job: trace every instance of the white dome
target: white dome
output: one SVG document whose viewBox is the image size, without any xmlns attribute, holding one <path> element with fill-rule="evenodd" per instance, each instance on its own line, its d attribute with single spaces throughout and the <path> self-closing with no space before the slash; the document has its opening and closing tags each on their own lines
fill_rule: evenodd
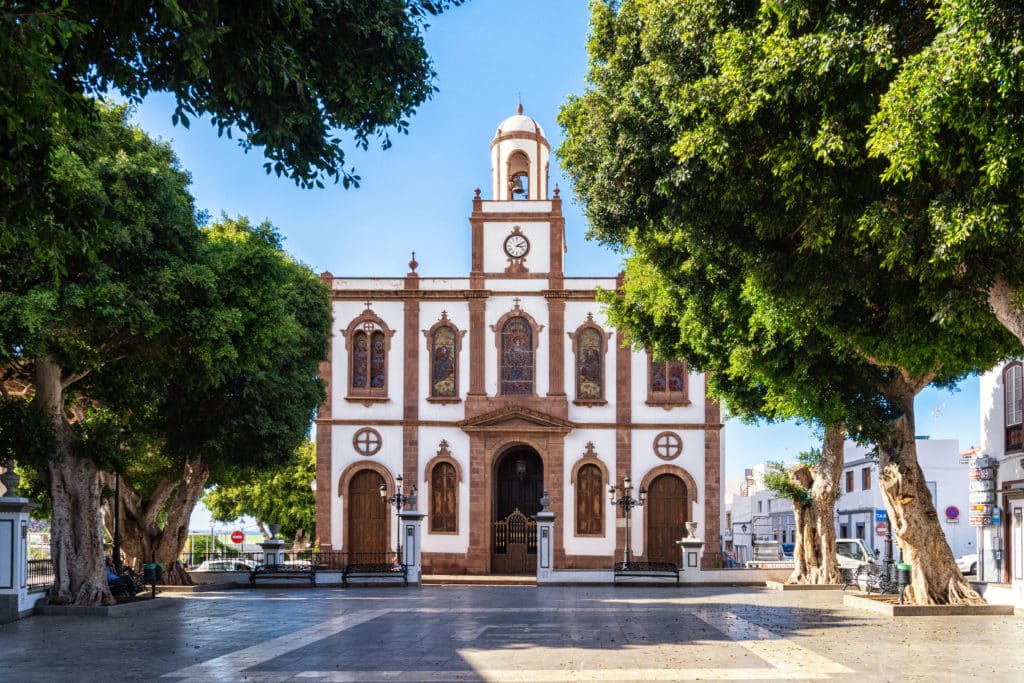
<svg viewBox="0 0 1024 683">
<path fill-rule="evenodd" d="M 504 134 L 515 132 L 527 132 L 532 134 L 537 133 L 544 137 L 544 132 L 540 125 L 532 118 L 522 114 L 522 106 L 520 105 L 518 113 L 503 120 L 499 125 L 495 137 Z"/>
</svg>

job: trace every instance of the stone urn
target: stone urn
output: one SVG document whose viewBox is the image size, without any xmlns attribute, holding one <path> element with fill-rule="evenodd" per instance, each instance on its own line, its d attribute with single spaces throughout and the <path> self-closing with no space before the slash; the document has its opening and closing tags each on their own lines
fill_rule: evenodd
<svg viewBox="0 0 1024 683">
<path fill-rule="evenodd" d="M 696 532 L 698 525 L 698 523 L 694 521 L 689 521 L 685 523 L 688 538 L 696 538 Z"/>
<path fill-rule="evenodd" d="M 5 490 L 3 494 L 4 497 L 16 497 L 16 491 L 17 487 L 20 482 L 20 476 L 14 470 L 14 465 L 12 459 L 8 457 L 2 464 L 5 470 L 0 476 L 0 480 Z"/>
</svg>

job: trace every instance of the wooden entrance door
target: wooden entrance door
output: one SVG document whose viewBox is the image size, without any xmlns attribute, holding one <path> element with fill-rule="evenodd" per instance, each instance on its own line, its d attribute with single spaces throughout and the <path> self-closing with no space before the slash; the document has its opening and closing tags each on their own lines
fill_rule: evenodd
<svg viewBox="0 0 1024 683">
<path fill-rule="evenodd" d="M 348 495 L 348 551 L 354 553 L 377 553 L 384 554 L 387 550 L 389 512 L 390 508 L 380 497 L 380 488 L 384 482 L 380 474 L 372 470 L 364 470 L 357 473 L 350 481 Z"/>
<path fill-rule="evenodd" d="M 675 542 L 685 536 L 685 523 L 688 519 L 689 506 L 684 483 L 680 478 L 670 474 L 664 474 L 654 479 L 648 490 L 646 506 L 646 529 L 645 540 L 647 561 L 652 562 L 669 562 L 678 566 L 680 559 L 680 549 Z"/>
<path fill-rule="evenodd" d="M 531 517 L 541 510 L 540 499 L 543 494 L 543 464 L 539 455 L 531 449 L 519 449 L 507 453 L 498 464 L 496 473 L 494 515 L 492 522 L 492 572 L 506 574 L 530 574 L 536 572 L 536 527 Z"/>
</svg>

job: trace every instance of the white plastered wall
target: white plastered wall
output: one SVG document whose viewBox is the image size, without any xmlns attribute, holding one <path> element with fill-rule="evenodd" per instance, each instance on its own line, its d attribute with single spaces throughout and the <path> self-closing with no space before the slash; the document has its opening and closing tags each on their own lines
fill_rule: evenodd
<svg viewBox="0 0 1024 683">
<path fill-rule="evenodd" d="M 469 515 L 470 502 L 469 497 L 470 486 L 469 435 L 454 427 L 423 427 L 418 430 L 418 435 L 420 450 L 417 467 L 418 507 L 419 511 L 428 515 L 423 522 L 422 549 L 426 552 L 465 553 L 468 549 L 470 520 Z M 458 534 L 434 534 L 430 532 L 430 490 L 425 467 L 437 454 L 441 440 L 446 440 L 451 457 L 458 462 L 461 469 L 462 479 L 458 484 Z"/>
<path fill-rule="evenodd" d="M 604 535 L 600 537 L 576 537 L 575 532 L 575 482 L 571 482 L 571 474 L 574 466 L 579 462 L 588 442 L 593 442 L 594 450 L 610 475 L 614 477 L 616 438 L 614 429 L 575 429 L 565 439 L 563 479 L 565 483 L 563 498 L 564 503 L 562 512 L 564 536 L 562 545 L 567 555 L 609 555 L 614 552 L 615 538 L 615 521 L 618 511 L 609 504 L 606 495 L 602 494 L 602 505 L 604 505 Z M 602 488 L 605 492 L 609 484 L 606 480 Z"/>
<path fill-rule="evenodd" d="M 648 472 L 663 465 L 675 466 L 684 469 L 693 479 L 697 488 L 697 501 L 690 500 L 689 520 L 698 522 L 698 537 L 706 530 L 704 511 L 704 497 L 706 493 L 704 463 L 705 430 L 700 429 L 672 429 L 667 425 L 662 429 L 640 429 L 631 431 L 631 475 L 634 491 L 638 490 Z M 683 446 L 682 453 L 673 460 L 666 461 L 655 455 L 653 446 L 654 438 L 663 431 L 672 431 L 680 436 Z M 631 552 L 638 554 L 643 553 L 645 528 L 644 507 L 633 509 L 631 521 Z"/>
<path fill-rule="evenodd" d="M 394 334 L 390 340 L 387 369 L 388 401 L 366 405 L 346 400 L 349 378 L 349 350 L 343 333 L 354 320 L 366 311 L 365 302 L 345 301 L 336 301 L 333 306 L 334 324 L 332 375 L 332 403 L 334 416 L 364 419 L 370 421 L 385 419 L 401 419 L 403 410 L 404 330 L 404 303 L 371 301 L 371 309 L 380 318 Z"/>
<path fill-rule="evenodd" d="M 401 426 L 379 426 L 367 423 L 381 434 L 381 449 L 375 454 L 368 457 L 357 454 L 353 446 L 352 439 L 357 430 L 361 429 L 364 425 L 332 425 L 331 458 L 331 545 L 336 549 L 344 549 L 342 545 L 346 521 L 343 515 L 345 490 L 339 493 L 340 478 L 347 468 L 355 463 L 372 462 L 382 465 L 392 476 L 401 471 L 403 460 L 403 434 Z"/>
<path fill-rule="evenodd" d="M 514 306 L 514 297 L 495 296 L 488 299 L 486 306 L 484 334 L 488 336 L 485 342 L 485 390 L 488 396 L 498 396 L 498 349 L 495 341 L 500 330 L 492 330 L 491 326 L 496 324 L 501 317 L 512 310 Z M 532 317 L 537 324 L 544 326 L 538 335 L 539 339 L 534 355 L 535 365 L 535 395 L 540 396 L 547 395 L 549 384 L 549 345 L 548 341 L 549 325 L 546 299 L 542 297 L 522 297 L 519 303 L 520 309 Z"/>
<path fill-rule="evenodd" d="M 610 423 L 616 421 L 616 339 L 614 331 L 608 323 L 605 316 L 605 306 L 597 302 L 568 301 L 565 310 L 565 330 L 567 334 L 564 344 L 565 354 L 564 366 L 565 370 L 564 386 L 569 400 L 568 413 L 569 419 L 577 423 L 598 422 Z M 581 406 L 572 404 L 576 397 L 576 357 L 574 343 L 568 334 L 573 333 L 586 322 L 588 313 L 593 314 L 593 321 L 612 335 L 605 340 L 606 350 L 604 361 L 604 399 L 608 402 L 602 406 Z"/>
<path fill-rule="evenodd" d="M 547 273 L 550 269 L 550 225 L 547 221 L 511 222 L 485 222 L 483 227 L 484 241 L 484 271 L 490 273 L 501 273 L 509 266 L 509 258 L 504 250 L 504 241 L 513 232 L 513 228 L 517 226 L 529 242 L 529 250 L 524 259 L 523 263 L 530 273 Z"/>
<path fill-rule="evenodd" d="M 431 302 L 420 304 L 419 361 L 419 372 L 418 383 L 420 420 L 443 420 L 458 421 L 464 418 L 464 400 L 469 388 L 470 368 L 469 304 L 461 301 Z M 459 403 L 449 404 L 432 403 L 426 399 L 430 396 L 431 360 L 426 338 L 421 330 L 427 330 L 440 321 L 442 312 L 447 312 L 447 316 L 460 332 L 467 332 L 462 338 L 458 361 L 458 391 Z"/>
</svg>

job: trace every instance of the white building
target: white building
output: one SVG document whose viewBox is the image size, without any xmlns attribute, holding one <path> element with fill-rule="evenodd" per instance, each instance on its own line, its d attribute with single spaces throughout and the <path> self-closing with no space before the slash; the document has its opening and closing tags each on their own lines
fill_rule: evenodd
<svg viewBox="0 0 1024 683">
<path fill-rule="evenodd" d="M 689 372 L 684 360 L 662 361 L 623 346 L 623 337 L 608 325 L 595 289 L 615 289 L 617 277 L 571 277 L 564 274 L 565 232 L 558 187 L 549 187 L 549 146 L 541 126 L 521 111 L 501 122 L 489 146 L 491 177 L 470 202 L 467 230 L 472 272 L 446 277 L 421 277 L 414 257 L 404 276 L 359 278 L 322 274 L 329 289 L 334 320 L 329 356 L 320 373 L 328 389 L 317 419 L 317 530 L 320 549 L 379 554 L 396 546 L 394 516 L 379 494 L 393 495 L 400 474 L 406 491 L 418 487 L 415 508 L 427 515 L 421 545 L 425 573 L 535 573 L 537 532 L 529 518 L 540 510 L 544 492 L 555 515 L 554 569 L 608 569 L 626 548 L 625 520 L 608 501 L 608 488 L 631 478 L 633 497 L 645 490 L 646 504 L 632 510 L 629 543 L 634 560 L 677 562 L 686 522 L 695 521 L 707 539 L 718 539 L 720 512 L 721 421 L 718 404 L 706 397 L 704 375 Z M 717 562 L 717 547 L 703 557 L 707 566 Z M 481 140 L 481 154 L 488 154 L 487 141 Z"/>
<path fill-rule="evenodd" d="M 919 460 L 946 538 L 955 556 L 974 552 L 976 540 L 974 529 L 967 524 L 969 459 L 961 454 L 956 440 L 919 438 L 916 443 Z M 751 559 L 753 540 L 773 540 L 783 543 L 792 543 L 795 536 L 795 523 L 791 501 L 776 496 L 764 488 L 763 481 L 766 465 L 759 465 L 747 471 L 746 479 L 739 492 L 726 501 L 723 527 L 725 548 L 732 548 L 739 563 Z M 840 484 L 841 494 L 836 504 L 836 531 L 839 538 L 861 538 L 868 548 L 883 556 L 886 530 L 883 494 L 878 484 L 878 465 L 871 455 L 871 448 L 847 441 L 844 448 L 844 466 Z M 898 551 L 894 543 L 894 551 L 898 559 Z"/>
<path fill-rule="evenodd" d="M 992 509 L 978 512 L 987 512 L 986 519 L 993 523 L 981 527 L 981 551 L 979 555 L 979 577 L 982 581 L 1010 584 L 1016 604 L 1024 604 L 1024 470 L 1024 421 L 1022 413 L 1022 362 L 1015 360 L 982 374 L 979 388 L 980 400 L 981 454 L 994 458 L 997 465 Z"/>
</svg>

